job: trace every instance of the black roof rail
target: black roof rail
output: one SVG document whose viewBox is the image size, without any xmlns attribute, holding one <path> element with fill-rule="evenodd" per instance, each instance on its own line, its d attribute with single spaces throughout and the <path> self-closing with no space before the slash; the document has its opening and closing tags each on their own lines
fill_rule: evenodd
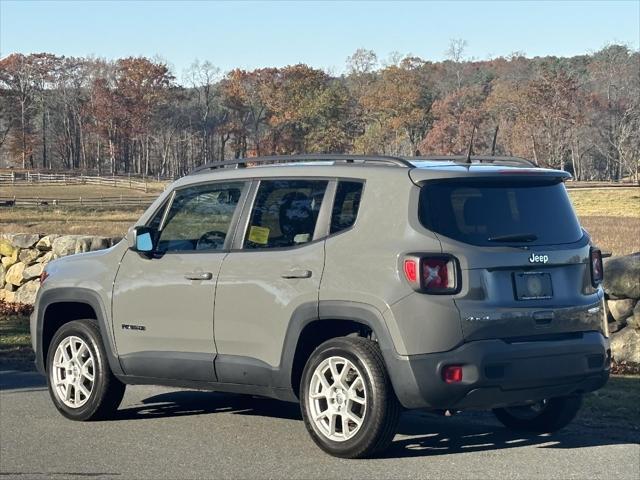
<svg viewBox="0 0 640 480">
<path fill-rule="evenodd" d="M 538 168 L 538 165 L 527 159 L 519 157 L 507 156 L 481 156 L 471 155 L 471 164 L 476 163 L 484 163 L 504 165 L 514 165 Z M 467 156 L 461 155 L 453 155 L 449 156 L 441 155 L 436 155 L 432 156 L 406 157 L 403 158 L 410 158 L 414 161 L 445 161 L 459 163 L 469 164 L 467 160 Z"/>
<path fill-rule="evenodd" d="M 300 154 L 298 155 L 284 155 L 253 157 L 209 163 L 195 168 L 188 175 L 200 173 L 221 167 L 234 165 L 259 164 L 297 163 L 316 162 L 325 162 L 329 161 L 338 162 L 343 162 L 347 164 L 358 164 L 375 163 L 392 166 L 408 168 L 416 167 L 409 161 L 403 158 L 391 156 L 377 155 L 360 155 L 338 154 Z"/>
</svg>

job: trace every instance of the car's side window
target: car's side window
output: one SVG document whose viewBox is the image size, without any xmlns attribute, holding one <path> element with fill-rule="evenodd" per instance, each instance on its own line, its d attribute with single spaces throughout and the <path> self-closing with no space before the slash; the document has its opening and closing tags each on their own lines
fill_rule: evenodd
<svg viewBox="0 0 640 480">
<path fill-rule="evenodd" d="M 312 241 L 318 216 L 328 183 L 326 180 L 264 180 L 260 182 L 243 245 L 243 249 L 282 248 L 296 246 Z"/>
<path fill-rule="evenodd" d="M 160 232 L 157 249 L 162 252 L 220 250 L 224 248 L 225 241 L 244 186 L 244 182 L 230 182 L 226 183 L 215 183 L 184 188 L 177 191 L 167 214 L 165 224 Z"/>
<path fill-rule="evenodd" d="M 350 228 L 356 221 L 363 189 L 363 182 L 355 181 L 339 181 L 337 186 L 335 198 L 332 211 L 332 215 L 330 229 L 330 235 Z"/>
</svg>

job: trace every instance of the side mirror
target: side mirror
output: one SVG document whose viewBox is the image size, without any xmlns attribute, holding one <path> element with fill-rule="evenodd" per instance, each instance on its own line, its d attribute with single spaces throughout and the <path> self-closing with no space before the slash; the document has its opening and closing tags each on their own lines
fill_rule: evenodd
<svg viewBox="0 0 640 480">
<path fill-rule="evenodd" d="M 132 229 L 132 245 L 131 249 L 139 253 L 150 254 L 154 252 L 158 232 L 154 228 L 143 226 L 139 226 Z"/>
</svg>

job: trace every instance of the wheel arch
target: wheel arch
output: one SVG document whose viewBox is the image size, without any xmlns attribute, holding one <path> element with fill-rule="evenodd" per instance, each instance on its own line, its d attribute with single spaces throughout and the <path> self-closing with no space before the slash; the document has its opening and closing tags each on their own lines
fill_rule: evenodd
<svg viewBox="0 0 640 480">
<path fill-rule="evenodd" d="M 328 339 L 351 334 L 372 338 L 378 342 L 387 366 L 397 354 L 382 315 L 377 308 L 368 304 L 349 301 L 326 301 L 320 301 L 316 309 L 314 304 L 307 304 L 300 307 L 295 311 L 290 321 L 283 347 L 280 372 L 279 386 L 290 389 L 297 398 L 299 391 L 299 385 L 303 369 L 309 356 L 316 347 Z"/>
<path fill-rule="evenodd" d="M 105 307 L 98 293 L 88 289 L 72 287 L 49 289 L 43 291 L 38 300 L 36 316 L 36 356 L 35 360 L 38 370 L 44 374 L 46 370 L 46 359 L 50 341 L 57 330 L 63 325 L 74 320 L 89 318 L 95 319 L 98 325 L 107 355 L 109 365 L 114 374 L 119 375 L 123 374 L 116 352 L 115 343 Z"/>
</svg>

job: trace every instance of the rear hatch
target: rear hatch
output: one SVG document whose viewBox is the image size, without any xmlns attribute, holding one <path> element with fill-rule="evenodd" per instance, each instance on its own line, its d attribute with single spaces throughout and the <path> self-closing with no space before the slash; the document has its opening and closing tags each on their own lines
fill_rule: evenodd
<svg viewBox="0 0 640 480">
<path fill-rule="evenodd" d="M 420 186 L 419 219 L 423 226 L 437 234 L 444 252 L 454 255 L 460 263 L 462 291 L 453 298 L 460 312 L 463 334 L 466 341 L 495 338 L 527 341 L 536 338 L 570 338 L 579 336 L 581 332 L 600 329 L 602 322 L 601 301 L 598 290 L 591 285 L 590 254 L 590 240 L 580 226 L 562 181 L 568 175 L 562 172 L 527 170 L 491 170 L 483 177 L 481 169 L 473 175 L 417 180 Z"/>
</svg>

